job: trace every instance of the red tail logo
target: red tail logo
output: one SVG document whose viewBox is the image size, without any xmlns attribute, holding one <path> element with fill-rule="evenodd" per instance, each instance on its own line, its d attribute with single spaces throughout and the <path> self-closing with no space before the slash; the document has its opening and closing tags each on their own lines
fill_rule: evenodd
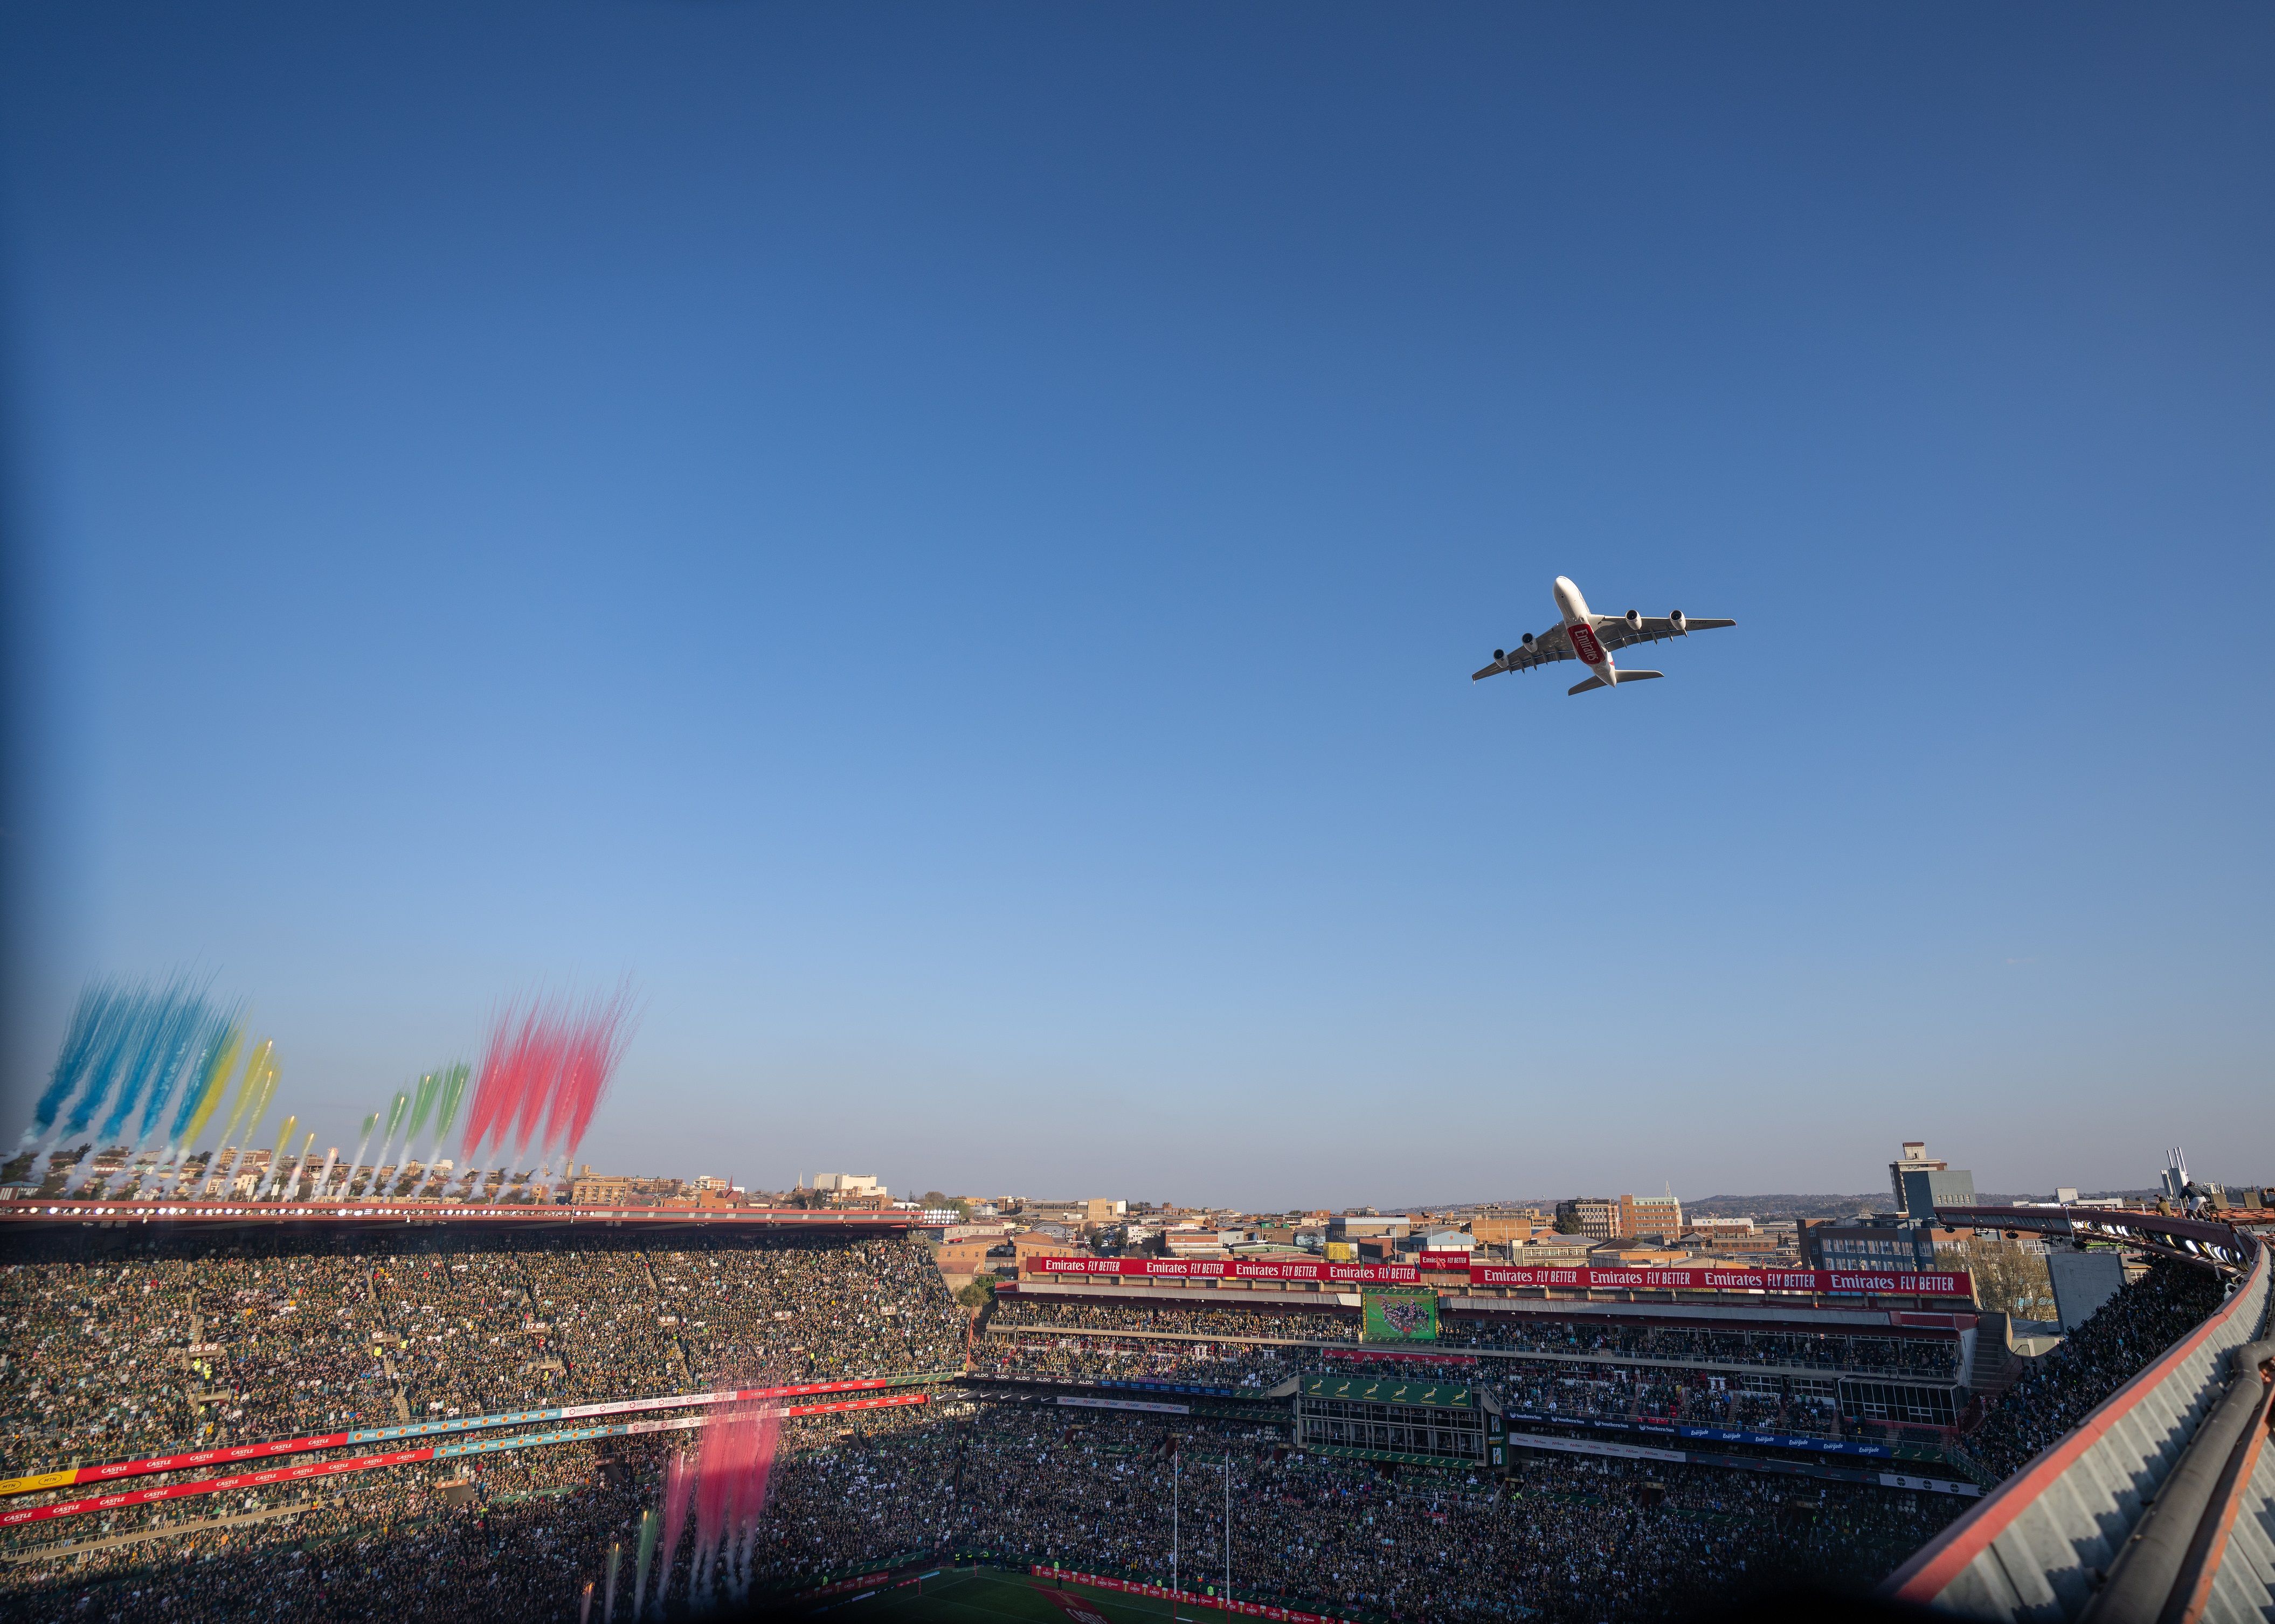
<svg viewBox="0 0 2275 1624">
<path fill-rule="evenodd" d="M 1568 634 L 1579 657 L 1584 663 L 1592 666 L 1603 663 L 1606 656 L 1591 626 L 1583 623 L 1572 625 L 1568 630 Z"/>
</svg>

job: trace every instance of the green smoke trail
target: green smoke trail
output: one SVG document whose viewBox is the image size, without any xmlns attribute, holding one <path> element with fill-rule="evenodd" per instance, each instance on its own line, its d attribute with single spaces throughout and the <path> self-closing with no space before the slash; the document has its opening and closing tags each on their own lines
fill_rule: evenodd
<svg viewBox="0 0 2275 1624">
<path fill-rule="evenodd" d="M 406 1167 L 412 1159 L 415 1139 L 425 1123 L 440 1092 L 442 1079 L 439 1072 L 423 1073 L 416 1084 L 409 1122 L 405 1131 L 399 1163 Z M 398 1180 L 394 1186 L 396 1192 L 401 1193 L 401 1167 L 398 1167 Z"/>
</svg>

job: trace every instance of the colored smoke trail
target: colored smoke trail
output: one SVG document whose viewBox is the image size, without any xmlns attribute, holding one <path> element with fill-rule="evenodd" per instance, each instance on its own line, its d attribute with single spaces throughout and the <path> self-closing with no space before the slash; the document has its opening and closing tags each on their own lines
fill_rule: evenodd
<svg viewBox="0 0 2275 1624">
<path fill-rule="evenodd" d="M 265 1198 L 277 1188 L 291 1139 L 299 1124 L 298 1114 L 291 1114 L 285 1118 L 280 1128 L 276 1146 L 270 1156 L 267 1179 L 258 1191 L 259 1198 Z"/>
<path fill-rule="evenodd" d="M 28 1138 L 42 1137 L 41 1114 L 49 1114 L 49 1125 L 67 1098 L 72 1107 L 63 1126 L 65 1135 L 83 1131 L 101 1115 L 88 1154 L 64 1185 L 67 1194 L 92 1181 L 97 1152 L 124 1139 L 125 1159 L 116 1174 L 100 1180 L 100 1189 L 136 1179 L 132 1163 L 195 1058 L 201 1036 L 217 1018 L 200 992 L 178 980 L 161 992 L 104 983 L 89 987 L 74 1010 L 48 1092 L 36 1107 Z M 139 1109 L 140 1122 L 128 1130 Z"/>
<path fill-rule="evenodd" d="M 178 1164 L 186 1162 L 197 1139 L 221 1102 L 243 1040 L 243 1031 L 234 1013 L 214 1039 L 212 1050 L 203 1058 L 202 1069 L 195 1084 L 185 1093 L 170 1137 L 174 1159 Z"/>
<path fill-rule="evenodd" d="M 663 1522 L 661 1545 L 661 1570 L 656 1593 L 656 1613 L 661 1616 L 685 1521 L 693 1475 L 689 1456 L 683 1451 L 674 1453 L 667 1467 L 663 1495 Z"/>
<path fill-rule="evenodd" d="M 533 1141 L 549 1165 L 552 1157 L 572 1158 L 621 1059 L 631 1025 L 629 991 L 621 990 L 615 997 L 573 1008 L 545 1000 L 502 1012 L 495 1021 L 462 1144 L 467 1168 L 488 1167 L 485 1145 L 503 1169 L 525 1163 Z"/>
<path fill-rule="evenodd" d="M 428 1118 L 441 1089 L 442 1075 L 439 1071 L 421 1075 L 414 1091 L 411 1116 L 405 1131 L 402 1152 L 398 1159 L 397 1182 L 390 1187 L 391 1193 L 400 1193 L 402 1179 L 411 1160 L 415 1140 Z"/>
<path fill-rule="evenodd" d="M 465 1062 L 457 1061 L 446 1068 L 442 1076 L 442 1086 L 436 1107 L 434 1140 L 422 1167 L 422 1180 L 417 1193 L 423 1194 L 435 1175 L 435 1165 L 441 1158 L 442 1147 L 452 1126 L 466 1090 L 472 1069 Z"/>
<path fill-rule="evenodd" d="M 355 1154 L 336 1194 L 342 1198 L 345 1198 L 352 1188 L 355 1177 L 379 1121 L 377 1113 L 366 1118 L 360 1130 L 361 1137 Z"/>
<path fill-rule="evenodd" d="M 761 1402 L 744 1401 L 714 1415 L 705 1431 L 696 1469 L 697 1537 L 689 1604 L 701 1608 L 715 1600 L 714 1589 L 724 1589 L 730 1602 L 743 1601 L 752 1577 L 752 1558 L 759 1523 L 763 1512 L 779 1434 L 780 1407 Z"/>
<path fill-rule="evenodd" d="M 642 1512 L 639 1530 L 634 1580 L 629 1616 L 636 1621 L 643 1616 L 646 1582 L 658 1536 L 658 1519 L 653 1508 Z"/>
<path fill-rule="evenodd" d="M 94 1056 L 102 1043 L 108 1022 L 114 1018 L 116 990 L 105 983 L 83 988 L 72 1009 L 49 1082 L 36 1100 L 32 1119 L 20 1139 L 19 1150 L 31 1148 L 44 1138 L 55 1124 L 64 1103 L 83 1084 Z"/>
<path fill-rule="evenodd" d="M 221 1147 L 216 1150 L 212 1175 L 220 1181 L 217 1193 L 226 1198 L 235 1171 L 271 1102 L 280 1073 L 272 1060 L 273 1040 L 263 1039 L 249 1054 L 229 1129 L 224 1130 Z M 244 1127 L 244 1135 L 223 1170 L 221 1159 L 240 1120 Z"/>
<path fill-rule="evenodd" d="M 389 1106 L 385 1129 L 382 1137 L 380 1150 L 373 1163 L 367 1195 L 375 1198 L 380 1193 L 380 1170 L 389 1164 L 389 1149 L 397 1129 L 404 1120 L 411 1100 L 409 1092 L 397 1091 Z"/>
</svg>

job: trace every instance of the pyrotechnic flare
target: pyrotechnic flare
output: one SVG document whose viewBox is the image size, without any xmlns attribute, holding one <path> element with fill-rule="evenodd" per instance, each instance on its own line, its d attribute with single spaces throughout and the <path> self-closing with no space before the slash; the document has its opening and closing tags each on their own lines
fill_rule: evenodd
<svg viewBox="0 0 2275 1624">
<path fill-rule="evenodd" d="M 196 1139 L 221 1102 L 230 1073 L 234 1068 L 243 1033 L 233 1013 L 222 1030 L 214 1035 L 212 1046 L 201 1060 L 201 1069 L 194 1084 L 185 1094 L 174 1124 L 170 1147 L 177 1171 L 171 1188 L 178 1189 L 181 1177 L 180 1167 L 186 1163 Z"/>
<path fill-rule="evenodd" d="M 255 1047 L 248 1060 L 245 1083 L 254 1090 L 245 1117 L 244 1134 L 228 1166 L 215 1175 L 222 1180 L 218 1192 L 226 1198 L 233 1175 L 272 1101 L 280 1073 L 272 1059 L 273 1041 L 265 1039 Z M 216 1162 L 222 1152 L 216 1152 Z M 224 1145 L 229 1136 L 224 1134 Z"/>
<path fill-rule="evenodd" d="M 311 1157 L 315 1135 L 312 1130 L 305 1137 L 301 1152 L 296 1161 L 294 1175 L 291 1188 L 286 1192 L 288 1196 L 297 1190 L 305 1178 L 306 1167 Z"/>
<path fill-rule="evenodd" d="M 446 1068 L 442 1075 L 442 1088 L 436 1108 L 434 1140 L 425 1164 L 420 1186 L 413 1194 L 422 1194 L 435 1176 L 435 1168 L 441 1157 L 442 1144 L 454 1122 L 459 1107 L 466 1091 L 471 1069 L 465 1062 L 457 1061 Z"/>
<path fill-rule="evenodd" d="M 657 1519 L 654 1509 L 643 1509 L 639 1527 L 634 1579 L 629 1617 L 636 1623 L 643 1615 L 647 1575 L 657 1537 Z"/>
<path fill-rule="evenodd" d="M 389 1149 L 397 1130 L 405 1119 L 412 1096 L 406 1091 L 397 1091 L 389 1104 L 379 1152 L 373 1164 L 373 1170 L 367 1193 L 369 1197 L 377 1198 L 381 1194 L 380 1171 L 389 1166 Z"/>
<path fill-rule="evenodd" d="M 397 1178 L 390 1185 L 390 1193 L 401 1193 L 406 1168 L 411 1162 L 414 1141 L 424 1125 L 439 1094 L 442 1080 L 440 1071 L 422 1074 L 415 1087 L 410 1119 L 405 1131 Z"/>
<path fill-rule="evenodd" d="M 336 1147 L 330 1147 L 318 1178 L 312 1186 L 310 1199 L 321 1199 L 328 1188 L 331 1174 L 336 1159 Z"/>
<path fill-rule="evenodd" d="M 265 1200 L 270 1198 L 279 1191 L 283 1175 L 283 1165 L 291 1139 L 299 1124 L 297 1114 L 286 1117 L 281 1125 L 276 1146 L 271 1155 L 267 1181 L 260 1189 L 257 1198 Z"/>
<path fill-rule="evenodd" d="M 377 1113 L 367 1117 L 360 1129 L 361 1137 L 355 1156 L 342 1183 L 336 1193 L 339 1198 L 345 1199 L 351 1190 L 356 1175 L 360 1167 L 364 1152 L 368 1147 L 371 1138 L 379 1121 Z"/>
<path fill-rule="evenodd" d="M 618 1575 L 622 1553 L 621 1541 L 610 1544 L 605 1573 L 603 1597 L 603 1624 L 613 1624 Z"/>
<path fill-rule="evenodd" d="M 675 1452 L 666 1470 L 662 1524 L 661 1560 L 654 1608 L 659 1617 L 662 1615 L 688 1509 L 689 1492 L 692 1486 L 692 1461 L 684 1451 Z"/>
</svg>

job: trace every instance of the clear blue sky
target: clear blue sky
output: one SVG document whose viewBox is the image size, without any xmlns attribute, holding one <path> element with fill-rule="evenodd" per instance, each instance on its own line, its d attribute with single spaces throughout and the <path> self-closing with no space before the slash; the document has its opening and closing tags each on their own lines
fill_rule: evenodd
<svg viewBox="0 0 2275 1624">
<path fill-rule="evenodd" d="M 646 1013 L 589 1160 L 770 1184 L 839 1167 L 919 1187 L 1283 1204 L 1600 1190 L 1873 1190 L 1905 1137 L 2006 1190 L 2148 1182 L 2173 1143 L 2207 1175 L 2272 1181 L 2269 619 L 2275 582 L 2275 14 L 2264 8 L 747 5 L 128 6 L 16 8 L 0 19 L 0 238 L 28 659 L 16 848 L 27 980 L 7 1098 L 28 1100 L 83 978 L 194 967 L 246 999 L 321 1147 L 418 1069 L 477 1047 L 500 998 L 637 978 Z M 1493 647 L 1549 623 L 1560 571 L 1605 609 L 1736 616 L 1740 627 L 1653 653 L 1669 681 L 1568 700 L 1566 672 L 1470 684 Z"/>
</svg>

